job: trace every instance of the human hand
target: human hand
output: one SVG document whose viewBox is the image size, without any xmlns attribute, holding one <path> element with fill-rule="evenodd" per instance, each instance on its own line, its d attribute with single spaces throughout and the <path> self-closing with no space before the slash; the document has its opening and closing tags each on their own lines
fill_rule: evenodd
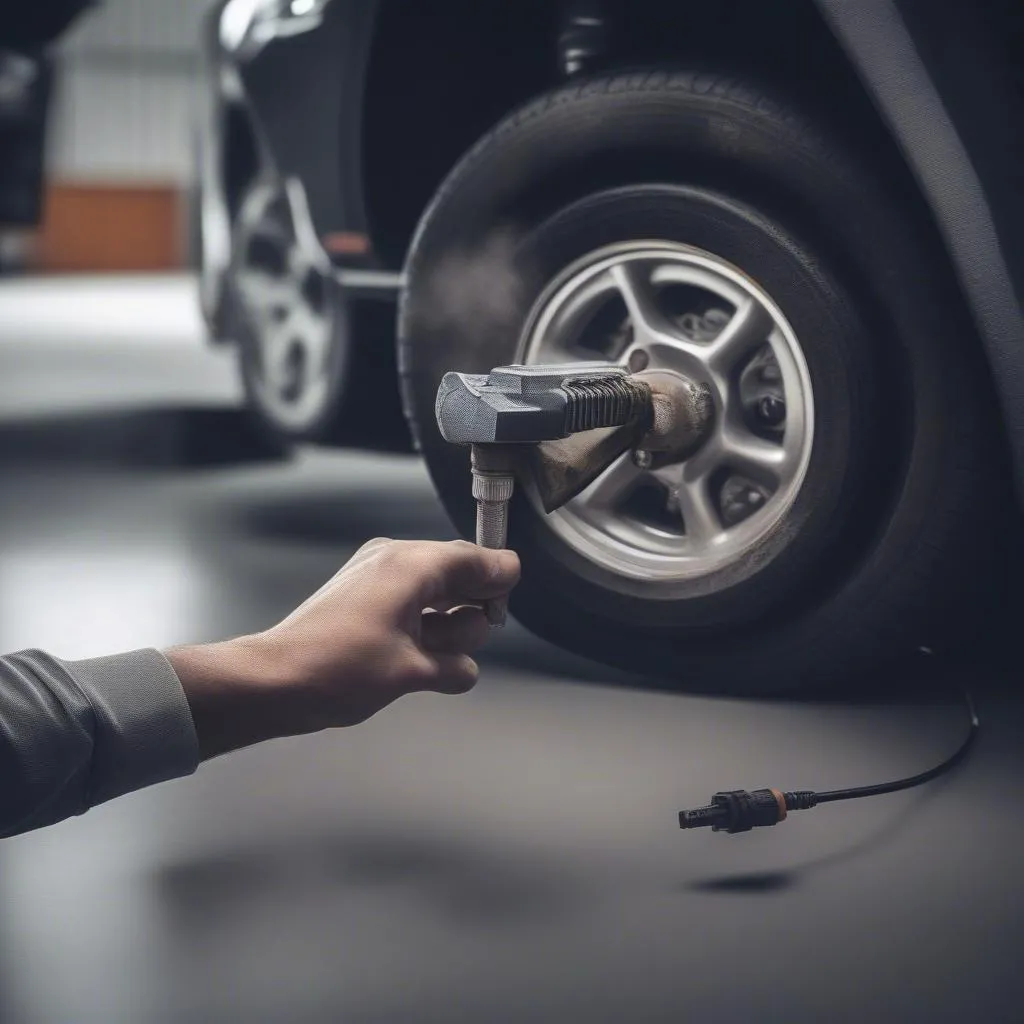
<svg viewBox="0 0 1024 1024">
<path fill-rule="evenodd" d="M 281 622 L 266 631 L 217 644 L 175 649 L 166 653 L 188 696 L 204 758 L 275 736 L 305 733 L 362 722 L 402 695 L 417 691 L 464 693 L 475 684 L 479 670 L 471 655 L 485 642 L 489 628 L 479 602 L 507 595 L 519 580 L 519 560 L 512 551 L 492 551 L 464 541 L 442 542 L 398 541 L 380 538 L 368 542 L 323 586 Z"/>
</svg>

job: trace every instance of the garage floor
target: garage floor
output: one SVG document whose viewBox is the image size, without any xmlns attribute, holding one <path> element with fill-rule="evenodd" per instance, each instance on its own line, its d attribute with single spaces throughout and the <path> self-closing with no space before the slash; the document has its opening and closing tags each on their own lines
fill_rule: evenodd
<svg viewBox="0 0 1024 1024">
<path fill-rule="evenodd" d="M 195 776 L 126 798 L 72 821 L 0 844 L 0 1019 L 6 1024 L 147 1024 L 151 1022 L 632 1022 L 992 1022 L 1021 1020 L 1024 817 L 1019 800 L 1024 706 L 1015 672 L 990 658 L 951 673 L 974 687 L 984 725 L 980 746 L 963 771 L 925 789 L 798 814 L 780 828 L 737 837 L 679 831 L 675 813 L 720 789 L 767 785 L 820 789 L 875 781 L 925 768 L 956 746 L 966 722 L 938 676 L 934 703 L 902 677 L 884 681 L 905 703 L 747 703 L 671 694 L 560 653 L 512 626 L 493 641 L 479 687 L 465 698 L 411 697 L 357 729 L 265 745 L 204 765 Z M 310 452 L 292 462 L 234 463 L 224 443 L 213 458 L 194 440 L 213 424 L 230 437 L 237 397 L 229 356 L 203 350 L 191 302 L 194 288 L 182 281 L 4 282 L 0 292 L 0 650 L 41 645 L 67 658 L 228 635 L 269 625 L 315 588 L 369 536 L 446 537 L 451 534 L 420 465 L 414 459 Z"/>
</svg>

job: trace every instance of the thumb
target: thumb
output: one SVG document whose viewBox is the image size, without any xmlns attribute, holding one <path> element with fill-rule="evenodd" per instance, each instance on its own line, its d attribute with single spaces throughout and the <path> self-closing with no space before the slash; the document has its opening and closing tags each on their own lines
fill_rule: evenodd
<svg viewBox="0 0 1024 1024">
<path fill-rule="evenodd" d="M 479 677 L 479 665 L 468 654 L 432 653 L 426 656 L 430 666 L 422 679 L 420 690 L 454 695 L 466 693 L 474 687 Z"/>
<path fill-rule="evenodd" d="M 505 595 L 519 582 L 520 564 L 518 557 L 514 551 L 487 549 L 466 541 L 453 541 L 439 545 L 430 553 L 435 560 L 432 571 L 424 575 L 418 597 L 423 607 L 439 602 L 470 604 L 485 599 Z"/>
</svg>

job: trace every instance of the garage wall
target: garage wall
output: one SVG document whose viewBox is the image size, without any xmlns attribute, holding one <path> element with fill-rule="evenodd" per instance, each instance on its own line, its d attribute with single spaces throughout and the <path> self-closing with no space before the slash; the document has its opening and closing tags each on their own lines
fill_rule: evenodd
<svg viewBox="0 0 1024 1024">
<path fill-rule="evenodd" d="M 48 157 L 49 182 L 44 223 L 38 240 L 38 261 L 42 269 L 58 271 L 114 271 L 178 269 L 188 261 L 189 199 L 194 179 L 193 119 L 201 22 L 210 0 L 104 0 L 100 7 L 86 15 L 59 45 L 59 74 L 51 121 Z"/>
</svg>

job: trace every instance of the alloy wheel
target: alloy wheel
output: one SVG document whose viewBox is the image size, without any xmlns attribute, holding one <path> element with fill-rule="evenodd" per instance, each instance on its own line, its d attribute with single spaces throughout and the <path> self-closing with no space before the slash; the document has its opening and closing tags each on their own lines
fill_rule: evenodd
<svg viewBox="0 0 1024 1024">
<path fill-rule="evenodd" d="M 545 290 L 527 321 L 520 344 L 519 362 L 546 363 L 601 359 L 620 363 L 631 370 L 675 373 L 709 385 L 715 406 L 714 430 L 704 445 L 688 459 L 673 462 L 631 453 L 621 457 L 575 499 L 547 518 L 552 530 L 590 562 L 620 576 L 641 581 L 653 591 L 707 577 L 742 559 L 779 527 L 798 494 L 806 472 L 814 436 L 814 405 L 809 373 L 799 342 L 782 312 L 756 282 L 716 255 L 681 244 L 657 241 L 625 243 L 603 249 L 572 265 Z"/>
</svg>

